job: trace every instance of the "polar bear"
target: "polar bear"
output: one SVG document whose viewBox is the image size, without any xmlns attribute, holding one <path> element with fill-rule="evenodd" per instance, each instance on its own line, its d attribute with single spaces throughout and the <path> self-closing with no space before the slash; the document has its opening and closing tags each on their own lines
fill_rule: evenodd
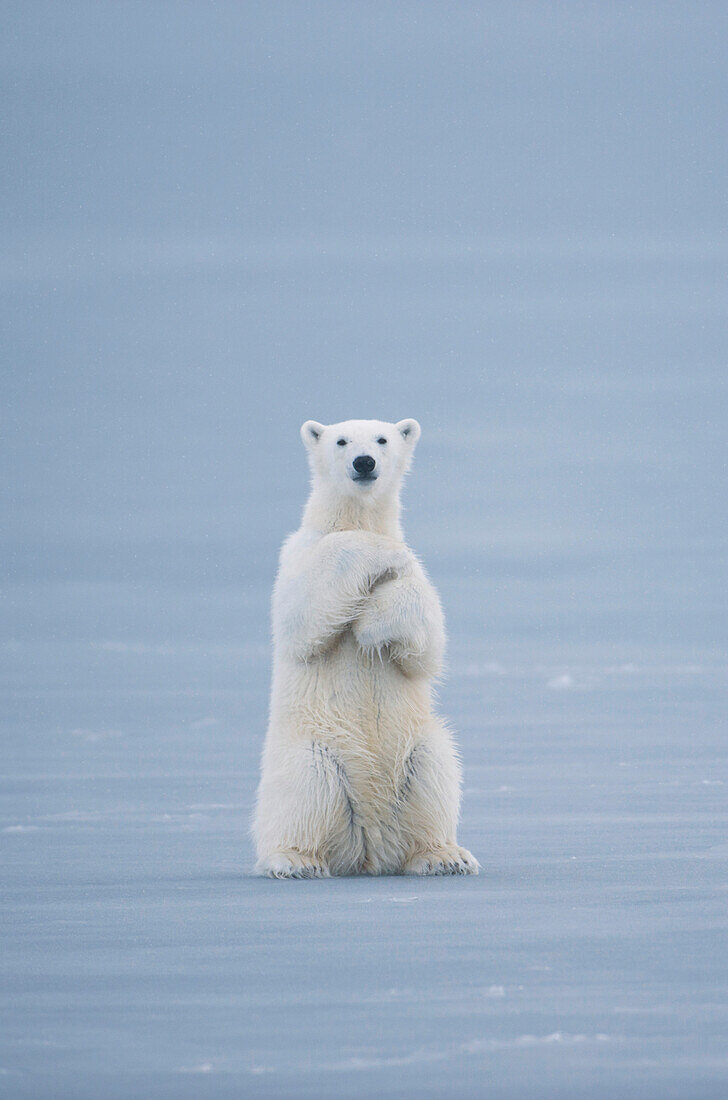
<svg viewBox="0 0 728 1100">
<path fill-rule="evenodd" d="M 310 462 L 312 482 L 300 529 L 283 544 L 273 598 L 274 657 L 269 726 L 265 741 L 253 828 L 258 858 L 255 871 L 277 878 L 306 878 L 358 874 L 477 874 L 478 861 L 455 841 L 460 798 L 460 766 L 451 735 L 432 707 L 432 682 L 441 672 L 445 635 L 441 604 L 419 561 L 405 544 L 400 522 L 400 488 L 421 431 L 417 421 L 410 419 L 395 424 L 374 420 L 352 420 L 328 426 L 309 420 L 300 429 Z"/>
</svg>

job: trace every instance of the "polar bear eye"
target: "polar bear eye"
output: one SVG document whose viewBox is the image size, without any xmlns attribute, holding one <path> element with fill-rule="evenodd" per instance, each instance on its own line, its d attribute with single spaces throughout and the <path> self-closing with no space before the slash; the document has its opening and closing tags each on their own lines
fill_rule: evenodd
<svg viewBox="0 0 728 1100">
<path fill-rule="evenodd" d="M 381 437 L 376 441 L 380 445 L 385 445 L 387 442 L 386 438 L 382 437 Z"/>
<path fill-rule="evenodd" d="M 338 447 L 339 446 L 345 446 L 347 441 L 343 438 L 340 438 L 337 442 Z"/>
</svg>

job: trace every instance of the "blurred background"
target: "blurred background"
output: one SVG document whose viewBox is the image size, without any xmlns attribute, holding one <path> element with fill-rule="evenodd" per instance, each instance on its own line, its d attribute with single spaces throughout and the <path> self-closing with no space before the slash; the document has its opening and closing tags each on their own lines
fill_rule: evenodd
<svg viewBox="0 0 728 1100">
<path fill-rule="evenodd" d="M 233 873 L 251 865 L 245 832 L 265 725 L 269 668 L 268 604 L 281 539 L 299 523 L 308 477 L 297 428 L 304 419 L 418 418 L 424 430 L 405 495 L 405 530 L 442 593 L 452 642 L 441 704 L 459 730 L 466 764 L 465 843 L 481 828 L 495 860 L 517 843 L 495 824 L 504 792 L 517 789 L 540 837 L 548 806 L 573 806 L 584 784 L 567 770 L 588 768 L 605 806 L 665 808 L 645 776 L 629 787 L 619 762 L 675 763 L 664 783 L 688 783 L 700 814 L 722 813 L 721 789 L 691 772 L 695 762 L 722 759 L 727 626 L 725 509 L 728 13 L 725 3 L 345 2 L 62 2 L 4 3 L 0 56 L 3 168 L 0 190 L 3 433 L 1 689 L 8 875 L 22 893 L 30 868 L 55 867 L 61 884 L 116 871 L 189 865 L 191 837 Z M 79 944 L 52 939 L 48 951 L 74 968 Z M 27 989 L 27 948 L 13 961 L 16 991 Z M 521 782 L 506 774 L 478 785 L 489 768 L 518 768 Z M 555 767 L 546 795 L 536 774 Z"/>
<path fill-rule="evenodd" d="M 725 6 L 721 4 L 353 3 L 53 3 L 5 4 L 3 42 L 2 316 L 4 332 L 4 686 L 24 733 L 10 750 L 25 753 L 36 722 L 67 747 L 69 728 L 136 730 L 108 692 L 166 684 L 200 692 L 250 689 L 243 739 L 260 738 L 266 700 L 247 662 L 267 652 L 269 593 L 281 538 L 296 526 L 308 486 L 298 431 L 303 419 L 418 417 L 424 432 L 406 498 L 408 535 L 444 591 L 456 663 L 466 634 L 468 654 L 496 660 L 515 642 L 534 652 L 583 644 L 680 649 L 685 664 L 725 643 L 726 126 Z"/>
</svg>

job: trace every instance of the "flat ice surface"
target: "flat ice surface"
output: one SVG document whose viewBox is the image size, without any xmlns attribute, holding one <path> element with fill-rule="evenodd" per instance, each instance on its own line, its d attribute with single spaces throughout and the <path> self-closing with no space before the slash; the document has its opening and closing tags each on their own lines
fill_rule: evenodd
<svg viewBox="0 0 728 1100">
<path fill-rule="evenodd" d="M 4 936 L 0 1091 L 7 1096 L 373 1096 L 720 1097 L 726 1090 L 728 867 L 725 752 L 719 736 L 727 675 L 713 663 L 693 667 L 663 653 L 653 664 L 620 663 L 543 664 L 541 651 L 527 647 L 495 667 L 454 642 L 456 666 L 441 701 L 460 729 L 466 772 L 462 838 L 484 863 L 478 879 L 383 878 L 281 883 L 252 878 L 245 831 L 254 784 L 266 670 L 265 655 L 201 647 L 195 653 L 103 650 L 92 680 L 116 664 L 131 685 L 143 674 L 163 682 L 175 668 L 175 686 L 150 690 L 44 688 L 45 725 L 26 717 L 2 785 Z M 83 713 L 85 728 L 69 727 Z"/>
<path fill-rule="evenodd" d="M 72 3 L 5 4 L 0 59 L 4 107 L 0 293 L 4 338 L 0 709 L 3 761 L 0 783 L 0 1096 L 30 1098 L 431 1096 L 571 1100 L 722 1100 L 728 1093 L 728 759 L 726 747 L 726 272 L 727 267 L 725 4 L 197 3 Z M 442 594 L 452 641 L 439 704 L 457 732 L 466 771 L 461 837 L 484 864 L 477 879 L 368 879 L 283 883 L 252 878 L 248 824 L 265 722 L 269 673 L 268 604 L 279 542 L 297 523 L 308 483 L 298 425 L 353 417 L 419 418 L 424 430 L 405 495 L 407 533 Z"/>
</svg>

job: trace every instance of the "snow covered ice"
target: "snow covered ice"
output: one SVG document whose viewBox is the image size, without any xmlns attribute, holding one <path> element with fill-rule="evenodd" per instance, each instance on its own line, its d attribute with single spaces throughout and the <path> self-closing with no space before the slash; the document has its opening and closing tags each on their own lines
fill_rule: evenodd
<svg viewBox="0 0 728 1100">
<path fill-rule="evenodd" d="M 0 1097 L 415 1096 L 621 1100 L 718 1100 L 728 1094 L 728 772 L 726 748 L 725 275 L 726 75 L 724 6 L 371 5 L 84 4 L 8 4 L 0 57 L 6 111 L 0 297 L 5 342 L 0 788 Z M 362 878 L 284 883 L 255 878 L 248 828 L 266 718 L 270 666 L 268 608 L 279 542 L 298 524 L 308 478 L 297 429 L 305 418 L 415 417 L 424 429 L 404 496 L 404 527 L 441 593 L 451 640 L 441 702 L 462 750 L 465 779 L 461 840 L 483 864 L 479 878 Z"/>
</svg>

